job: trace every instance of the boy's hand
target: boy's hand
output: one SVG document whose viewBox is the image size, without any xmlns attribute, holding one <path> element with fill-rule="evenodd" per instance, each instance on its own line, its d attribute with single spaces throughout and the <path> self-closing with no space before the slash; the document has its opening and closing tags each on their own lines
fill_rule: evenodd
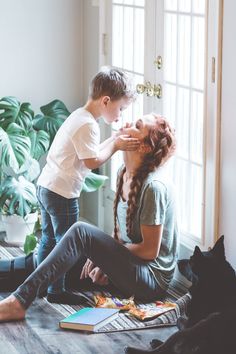
<svg viewBox="0 0 236 354">
<path fill-rule="evenodd" d="M 140 143 L 139 139 L 135 138 L 132 138 L 128 135 L 120 135 L 115 138 L 115 144 L 116 150 L 129 151 L 133 151 L 138 149 L 140 145 Z"/>
</svg>

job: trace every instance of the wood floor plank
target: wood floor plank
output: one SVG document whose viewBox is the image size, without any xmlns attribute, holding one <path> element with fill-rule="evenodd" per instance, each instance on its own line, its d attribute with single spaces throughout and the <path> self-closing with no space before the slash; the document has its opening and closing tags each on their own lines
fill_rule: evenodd
<svg viewBox="0 0 236 354">
<path fill-rule="evenodd" d="M 47 303 L 43 304 L 37 299 L 29 310 L 25 321 L 0 324 L 0 333 L 1 343 L 0 354 L 56 354 L 99 354 L 103 353 L 110 354 L 118 354 L 123 353 L 123 350 L 126 345 L 147 346 L 153 338 L 158 338 L 164 340 L 177 329 L 173 327 L 153 329 L 124 332 L 120 332 L 103 334 L 89 334 L 77 331 L 71 331 L 59 329 L 58 324 L 62 316 Z"/>
<path fill-rule="evenodd" d="M 177 330 L 176 326 L 170 327 L 139 330 L 123 332 L 91 334 L 75 331 L 63 330 L 59 328 L 58 323 L 64 316 L 47 302 L 37 298 L 27 312 L 26 320 L 17 322 L 5 323 L 0 323 L 0 354 L 104 354 L 120 354 L 124 353 L 124 347 L 128 345 L 142 347 L 147 347 L 153 338 L 164 340 Z M 0 293 L 0 299 L 6 297 L 8 293 Z"/>
</svg>

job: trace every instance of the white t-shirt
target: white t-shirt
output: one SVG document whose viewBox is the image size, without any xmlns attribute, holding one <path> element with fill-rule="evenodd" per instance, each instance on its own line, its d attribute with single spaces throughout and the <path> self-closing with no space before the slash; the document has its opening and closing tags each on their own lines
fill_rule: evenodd
<svg viewBox="0 0 236 354">
<path fill-rule="evenodd" d="M 70 115 L 60 127 L 54 139 L 47 156 L 47 162 L 40 175 L 37 184 L 50 190 L 66 198 L 71 198 L 78 197 L 81 191 L 84 179 L 90 170 L 84 165 L 83 159 L 98 157 L 98 153 L 100 141 L 100 131 L 99 126 L 95 119 L 88 111 L 83 108 L 79 108 Z"/>
</svg>

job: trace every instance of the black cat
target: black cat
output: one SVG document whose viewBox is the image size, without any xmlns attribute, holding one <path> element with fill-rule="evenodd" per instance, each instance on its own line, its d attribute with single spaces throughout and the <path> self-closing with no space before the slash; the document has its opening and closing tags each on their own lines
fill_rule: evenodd
<svg viewBox="0 0 236 354">
<path fill-rule="evenodd" d="M 236 354 L 236 278 L 235 271 L 225 259 L 224 242 L 223 235 L 216 243 L 212 250 L 203 253 L 196 245 L 193 256 L 188 260 L 181 260 L 178 265 L 182 274 L 192 281 L 192 285 L 189 291 L 192 297 L 187 312 L 188 320 L 179 319 L 178 326 L 181 330 L 173 335 L 164 343 L 154 339 L 151 343 L 152 350 L 144 350 L 128 347 L 124 350 L 128 354 L 148 353 L 165 354 Z"/>
</svg>

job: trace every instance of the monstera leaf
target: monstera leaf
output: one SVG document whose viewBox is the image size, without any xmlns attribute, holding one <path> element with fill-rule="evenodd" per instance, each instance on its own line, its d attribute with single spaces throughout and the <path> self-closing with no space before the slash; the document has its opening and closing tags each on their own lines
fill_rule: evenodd
<svg viewBox="0 0 236 354">
<path fill-rule="evenodd" d="M 107 176 L 101 175 L 91 172 L 85 177 L 85 178 L 82 189 L 82 191 L 87 192 L 93 192 L 100 188 L 100 187 L 104 185 L 105 181 L 109 178 Z"/>
<path fill-rule="evenodd" d="M 39 162 L 30 156 L 29 156 L 21 167 L 18 172 L 18 174 L 24 176 L 27 180 L 31 182 L 36 180 L 40 173 L 40 166 Z"/>
<path fill-rule="evenodd" d="M 25 130 L 15 123 L 11 123 L 7 128 L 5 132 L 0 126 L 0 145 L 1 159 L 0 163 L 2 166 L 11 167 L 18 174 L 19 169 L 24 163 L 30 152 L 31 144 L 30 138 L 26 135 Z"/>
<path fill-rule="evenodd" d="M 34 159 L 39 160 L 41 156 L 45 154 L 48 150 L 50 141 L 50 137 L 48 133 L 42 130 L 37 131 L 33 130 L 31 131 L 30 131 L 29 135 L 31 142 L 31 155 Z"/>
<path fill-rule="evenodd" d="M 27 131 L 32 127 L 32 121 L 34 114 L 34 113 L 31 107 L 30 103 L 23 103 L 21 104 L 15 97 L 10 96 L 6 97 L 3 97 L 0 101 L 0 127 L 2 127 L 5 131 L 11 123 L 15 123 Z"/>
<path fill-rule="evenodd" d="M 15 214 L 24 217 L 28 214 L 35 211 L 37 208 L 37 201 L 35 185 L 27 180 L 22 176 L 19 177 L 18 180 L 13 177 L 8 176 L 3 182 L 0 188 L 0 212 L 4 214 L 11 215 Z"/>
<path fill-rule="evenodd" d="M 58 100 L 55 100 L 44 106 L 40 107 L 40 109 L 43 114 L 37 114 L 34 119 L 33 121 L 33 125 L 34 129 L 46 131 L 49 134 L 50 138 L 50 144 L 51 144 L 54 138 L 56 133 L 61 125 L 64 121 L 70 114 L 65 105 L 62 101 Z"/>
</svg>

